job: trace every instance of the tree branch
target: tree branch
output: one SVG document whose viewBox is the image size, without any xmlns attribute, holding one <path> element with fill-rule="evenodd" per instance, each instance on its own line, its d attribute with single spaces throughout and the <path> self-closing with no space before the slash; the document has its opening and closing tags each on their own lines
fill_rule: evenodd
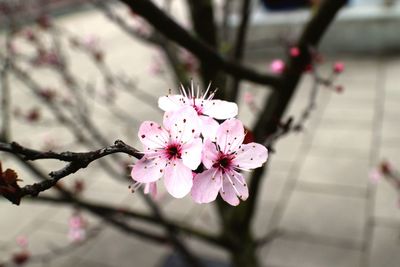
<svg viewBox="0 0 400 267">
<path fill-rule="evenodd" d="M 49 175 L 51 179 L 41 181 L 41 182 L 30 185 L 24 185 L 18 193 L 19 200 L 26 195 L 37 196 L 39 193 L 49 189 L 55 185 L 59 180 L 83 168 L 85 168 L 94 161 L 111 154 L 120 153 L 127 154 L 139 159 L 143 156 L 139 151 L 120 140 L 116 140 L 114 145 L 109 146 L 93 151 L 81 153 L 73 152 L 66 152 L 58 153 L 50 151 L 44 152 L 26 148 L 14 142 L 9 144 L 8 143 L 0 142 L 0 151 L 8 152 L 19 156 L 23 160 L 27 161 L 31 160 L 48 159 L 54 159 L 69 162 L 66 166 L 59 170 L 50 172 Z"/>
<path fill-rule="evenodd" d="M 282 77 L 282 83 L 278 90 L 275 90 L 266 101 L 263 110 L 259 116 L 253 131 L 256 141 L 263 143 L 267 134 L 272 134 L 276 131 L 278 123 L 280 122 L 286 109 L 290 102 L 300 80 L 306 66 L 311 62 L 310 47 L 317 47 L 323 35 L 327 30 L 329 26 L 334 19 L 337 13 L 345 4 L 347 0 L 337 0 L 333 1 L 323 1 L 318 10 L 306 26 L 300 39 L 297 45 L 300 48 L 301 52 L 299 57 L 290 57 L 288 64 Z M 245 225 L 249 225 L 253 215 L 261 181 L 267 167 L 257 169 L 253 174 L 250 185 L 250 196 L 246 203 L 247 208 L 244 216 L 245 220 Z"/>
<path fill-rule="evenodd" d="M 130 7 L 135 12 L 142 16 L 144 18 L 164 35 L 171 40 L 184 47 L 204 62 L 223 70 L 231 75 L 261 84 L 268 85 L 275 87 L 279 85 L 280 81 L 278 77 L 270 74 L 261 74 L 255 71 L 240 65 L 235 62 L 226 60 L 224 58 L 203 42 L 193 36 L 168 16 L 151 1 L 145 0 L 119 0 Z"/>
</svg>

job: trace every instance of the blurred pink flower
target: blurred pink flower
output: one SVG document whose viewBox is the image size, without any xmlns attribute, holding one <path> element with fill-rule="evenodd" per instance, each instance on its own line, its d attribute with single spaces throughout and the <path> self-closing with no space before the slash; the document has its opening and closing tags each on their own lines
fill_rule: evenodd
<svg viewBox="0 0 400 267">
<path fill-rule="evenodd" d="M 283 61 L 279 59 L 276 59 L 272 61 L 270 65 L 270 69 L 273 73 L 278 74 L 284 73 L 283 72 L 285 68 L 285 64 L 284 61 Z"/>
<path fill-rule="evenodd" d="M 338 62 L 340 61 L 336 62 L 335 61 L 333 68 L 334 72 L 340 74 L 338 73 L 342 73 L 344 71 L 345 67 L 344 63 L 342 62 Z"/>
<path fill-rule="evenodd" d="M 69 226 L 68 237 L 71 242 L 80 242 L 85 240 L 86 238 L 86 222 L 83 218 L 79 213 L 77 213 L 72 216 L 69 220 Z"/>
<path fill-rule="evenodd" d="M 300 54 L 300 49 L 297 47 L 291 47 L 290 50 L 290 56 L 293 57 L 298 57 Z"/>
<path fill-rule="evenodd" d="M 27 247 L 29 242 L 28 243 L 28 238 L 26 236 L 20 235 L 21 236 L 17 236 L 16 241 L 16 242 L 18 245 L 19 246 L 22 248 L 26 248 Z"/>
</svg>

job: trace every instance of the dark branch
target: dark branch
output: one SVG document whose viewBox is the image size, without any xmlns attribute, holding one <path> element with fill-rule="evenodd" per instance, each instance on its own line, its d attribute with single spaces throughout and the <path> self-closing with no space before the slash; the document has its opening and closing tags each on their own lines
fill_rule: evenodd
<svg viewBox="0 0 400 267">
<path fill-rule="evenodd" d="M 0 142 L 0 151 L 8 152 L 19 156 L 23 160 L 27 161 L 29 160 L 50 159 L 54 159 L 69 162 L 66 166 L 59 170 L 48 173 L 51 179 L 41 181 L 41 182 L 22 187 L 19 193 L 19 199 L 28 195 L 33 196 L 37 196 L 39 193 L 51 188 L 61 179 L 83 168 L 85 168 L 94 161 L 111 154 L 120 153 L 127 154 L 139 159 L 143 156 L 139 151 L 120 140 L 116 140 L 114 145 L 109 146 L 93 151 L 81 153 L 73 152 L 66 152 L 58 153 L 50 151 L 44 152 L 26 148 L 14 142 L 9 144 L 9 143 Z"/>
<path fill-rule="evenodd" d="M 171 40 L 184 47 L 204 62 L 223 70 L 229 74 L 239 78 L 255 82 L 261 84 L 270 85 L 276 87 L 280 82 L 278 77 L 268 74 L 261 74 L 243 66 L 239 65 L 235 62 L 229 61 L 224 58 L 203 42 L 196 38 L 169 17 L 151 1 L 145 0 L 119 0 L 129 6 L 132 10 L 140 15 L 144 18 L 164 35 Z"/>
</svg>

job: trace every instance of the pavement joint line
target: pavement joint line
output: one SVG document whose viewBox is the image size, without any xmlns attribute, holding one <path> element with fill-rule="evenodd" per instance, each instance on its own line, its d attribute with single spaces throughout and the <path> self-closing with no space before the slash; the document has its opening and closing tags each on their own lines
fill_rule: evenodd
<svg viewBox="0 0 400 267">
<path fill-rule="evenodd" d="M 381 58 L 377 58 L 378 67 L 376 71 L 377 75 L 377 79 L 375 85 L 375 97 L 374 120 L 374 124 L 371 130 L 372 134 L 370 142 L 371 144 L 369 154 L 369 162 L 370 168 L 374 166 L 378 160 L 377 156 L 380 150 L 382 137 L 382 130 L 384 114 L 384 108 L 386 85 L 385 81 L 387 80 L 385 60 Z M 367 200 L 365 204 L 366 212 L 364 230 L 363 251 L 360 262 L 360 267 L 369 267 L 370 265 L 374 226 L 373 221 L 375 210 L 375 203 L 377 187 L 371 183 L 367 183 Z"/>
<path fill-rule="evenodd" d="M 366 185 L 364 188 L 360 187 L 352 186 L 337 184 L 332 184 L 317 182 L 299 180 L 297 185 L 295 189 L 297 191 L 306 192 L 316 194 L 328 195 L 340 197 L 347 197 L 361 199 L 367 199 L 367 190 Z M 346 190 L 348 191 L 343 191 L 343 189 Z"/>
</svg>

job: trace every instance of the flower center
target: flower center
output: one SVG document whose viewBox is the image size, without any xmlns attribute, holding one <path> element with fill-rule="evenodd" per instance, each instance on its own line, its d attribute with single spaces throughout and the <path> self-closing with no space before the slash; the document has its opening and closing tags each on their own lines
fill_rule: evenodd
<svg viewBox="0 0 400 267">
<path fill-rule="evenodd" d="M 200 106 L 194 104 L 193 107 L 197 113 L 198 115 L 202 115 L 203 114 L 202 111 L 203 110 L 202 107 L 198 107 Z"/>
<path fill-rule="evenodd" d="M 215 168 L 219 168 L 223 170 L 225 170 L 231 168 L 234 157 L 233 155 L 220 153 L 220 154 L 217 160 L 214 164 L 213 167 Z"/>
<path fill-rule="evenodd" d="M 170 160 L 172 159 L 181 158 L 181 146 L 178 144 L 170 144 L 166 149 L 167 158 Z"/>
</svg>

